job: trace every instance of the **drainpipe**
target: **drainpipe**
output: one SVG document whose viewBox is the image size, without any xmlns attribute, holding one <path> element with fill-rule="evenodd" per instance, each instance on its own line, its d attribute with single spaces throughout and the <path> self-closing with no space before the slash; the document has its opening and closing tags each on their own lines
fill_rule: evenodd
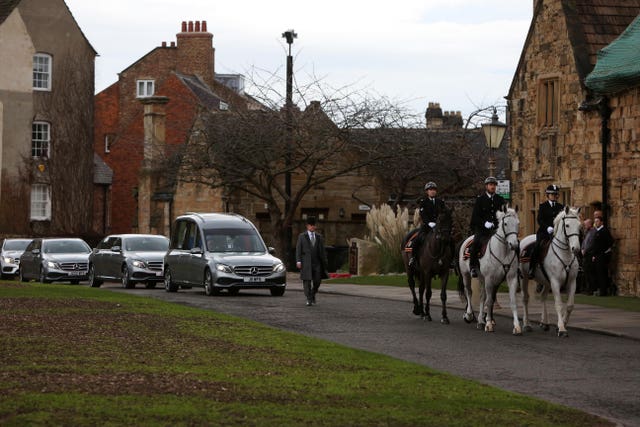
<svg viewBox="0 0 640 427">
<path fill-rule="evenodd" d="M 598 111 L 601 118 L 601 126 L 600 139 L 602 154 L 601 165 L 602 195 L 602 211 L 605 223 L 607 225 L 609 207 L 608 200 L 608 181 L 607 172 L 608 146 L 611 139 L 611 135 L 609 127 L 609 122 L 611 114 L 611 109 L 609 106 L 609 99 L 606 97 L 601 97 L 594 100 L 584 100 L 577 109 L 584 112 Z"/>
<path fill-rule="evenodd" d="M 601 118 L 601 138 L 602 158 L 601 162 L 602 166 L 602 210 L 604 218 L 604 223 L 608 225 L 608 215 L 609 211 L 608 200 L 608 177 L 607 172 L 608 146 L 611 140 L 611 133 L 609 127 L 609 122 L 611 114 L 611 109 L 609 106 L 609 100 L 605 96 L 600 103 L 599 107 L 599 111 Z"/>
</svg>

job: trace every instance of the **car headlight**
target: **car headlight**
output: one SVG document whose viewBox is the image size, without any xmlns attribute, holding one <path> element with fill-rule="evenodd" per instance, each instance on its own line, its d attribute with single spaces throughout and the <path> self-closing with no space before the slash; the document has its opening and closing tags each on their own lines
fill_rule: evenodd
<svg viewBox="0 0 640 427">
<path fill-rule="evenodd" d="M 10 257 L 3 257 L 3 259 L 4 263 L 8 264 L 12 264 L 14 263 L 14 259 Z"/>
<path fill-rule="evenodd" d="M 133 262 L 132 260 L 132 265 L 137 268 L 146 268 L 146 266 L 145 262 L 138 260 L 134 260 Z"/>
<path fill-rule="evenodd" d="M 47 261 L 46 264 L 48 268 L 55 269 L 61 269 L 58 263 L 51 261 Z"/>
<path fill-rule="evenodd" d="M 286 269 L 283 263 L 278 263 L 280 264 L 276 264 L 273 268 L 273 272 L 275 272 L 277 273 L 285 271 Z"/>
<path fill-rule="evenodd" d="M 232 267 L 229 266 L 224 264 L 216 264 L 216 269 L 221 272 L 228 273 L 233 273 L 233 271 Z"/>
</svg>

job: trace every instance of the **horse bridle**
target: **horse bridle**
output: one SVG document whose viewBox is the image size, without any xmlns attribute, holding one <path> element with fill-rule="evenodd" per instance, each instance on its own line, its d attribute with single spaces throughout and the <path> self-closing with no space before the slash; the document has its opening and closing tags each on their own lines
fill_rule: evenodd
<svg viewBox="0 0 640 427">
<path fill-rule="evenodd" d="M 555 231 L 553 238 L 551 242 L 552 251 L 556 257 L 560 261 L 563 266 L 566 273 L 565 280 L 565 286 L 568 281 L 569 275 L 569 271 L 573 263 L 577 261 L 577 257 L 573 253 L 571 261 L 566 265 L 563 260 L 556 251 L 556 247 L 562 250 L 566 250 L 570 251 L 569 238 L 575 236 L 579 237 L 579 233 L 575 233 L 567 234 L 566 232 L 565 221 L 568 219 L 574 219 L 579 221 L 579 218 L 575 215 L 567 215 L 562 218 L 562 225 L 563 233 L 565 237 L 565 242 L 563 242 L 557 238 Z"/>
<path fill-rule="evenodd" d="M 505 225 L 505 219 L 510 216 L 511 217 L 515 216 L 511 213 L 505 213 L 504 217 L 502 218 L 500 230 L 504 236 L 500 236 L 497 232 L 494 234 L 499 242 L 503 244 L 508 247 L 507 237 L 513 234 L 517 236 L 517 231 L 507 232 Z M 505 264 L 502 264 L 502 260 L 499 258 L 492 252 L 490 243 L 488 244 L 489 254 L 495 259 L 502 265 L 505 274 L 505 278 L 510 268 L 513 261 L 517 255 L 517 250 L 512 251 L 514 252 L 513 256 L 509 262 Z"/>
</svg>

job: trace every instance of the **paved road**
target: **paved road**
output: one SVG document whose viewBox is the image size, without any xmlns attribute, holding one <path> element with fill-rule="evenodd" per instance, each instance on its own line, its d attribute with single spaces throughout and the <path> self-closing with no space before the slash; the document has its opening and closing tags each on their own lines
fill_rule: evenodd
<svg viewBox="0 0 640 427">
<path fill-rule="evenodd" d="M 521 337 L 512 337 L 510 320 L 498 317 L 497 333 L 489 334 L 461 321 L 462 311 L 450 309 L 451 325 L 439 324 L 440 307 L 432 307 L 433 322 L 426 322 L 412 315 L 410 302 L 335 294 L 319 294 L 317 306 L 306 307 L 301 291 L 289 289 L 283 297 L 270 297 L 267 292 L 242 291 L 238 296 L 206 297 L 201 289 L 184 290 L 171 294 L 161 289 L 153 290 L 140 289 L 125 290 L 114 284 L 106 284 L 104 288 L 148 296 L 247 318 L 279 328 L 394 357 L 516 392 L 569 406 L 613 420 L 624 426 L 640 426 L 640 341 L 575 330 L 568 339 L 558 339 L 553 331 L 545 332 L 538 330 Z"/>
</svg>

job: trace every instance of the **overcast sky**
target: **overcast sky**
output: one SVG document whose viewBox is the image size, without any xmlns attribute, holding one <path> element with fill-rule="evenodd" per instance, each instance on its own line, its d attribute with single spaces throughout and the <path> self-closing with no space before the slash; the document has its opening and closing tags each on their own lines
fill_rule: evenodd
<svg viewBox="0 0 640 427">
<path fill-rule="evenodd" d="M 439 102 L 443 110 L 460 110 L 465 116 L 480 107 L 504 103 L 532 16 L 533 0 L 326 0 L 321 2 L 281 0 L 66 0 L 71 11 L 99 56 L 96 61 L 96 90 L 100 91 L 117 81 L 117 74 L 165 41 L 175 41 L 182 21 L 207 21 L 208 31 L 213 34 L 216 73 L 246 73 L 254 67 L 284 74 L 286 66 L 286 43 L 281 34 L 292 27 L 298 35 L 293 45 L 294 69 L 298 80 L 304 80 L 305 76 L 316 75 L 332 86 L 351 84 L 407 104 L 412 111 L 423 114 L 428 102 Z"/>
</svg>

